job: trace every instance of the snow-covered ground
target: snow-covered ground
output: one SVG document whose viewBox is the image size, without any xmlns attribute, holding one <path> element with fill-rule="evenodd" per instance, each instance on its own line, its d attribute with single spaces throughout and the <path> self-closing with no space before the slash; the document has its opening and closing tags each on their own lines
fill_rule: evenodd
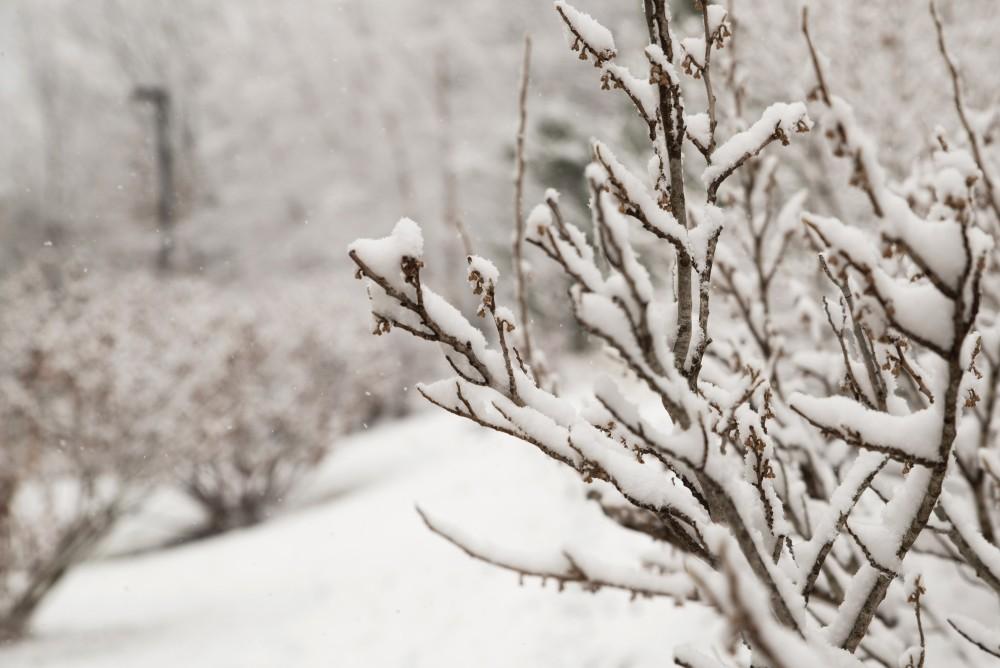
<svg viewBox="0 0 1000 668">
<path fill-rule="evenodd" d="M 364 433 L 345 442 L 317 477 L 309 495 L 318 501 L 253 529 L 163 551 L 99 561 L 76 569 L 39 613 L 33 638 L 0 652 L 3 668 L 107 667 L 190 668 L 448 666 L 640 667 L 669 665 L 673 645 L 700 640 L 722 631 L 708 612 L 690 604 L 680 612 L 668 600 L 630 600 L 626 594 L 610 591 L 591 594 L 574 589 L 559 593 L 532 580 L 519 588 L 516 575 L 474 561 L 428 531 L 414 511 L 414 504 L 501 541 L 522 545 L 557 545 L 563 535 L 586 524 L 575 499 L 583 492 L 573 476 L 527 447 L 449 416 L 429 413 Z"/>
</svg>

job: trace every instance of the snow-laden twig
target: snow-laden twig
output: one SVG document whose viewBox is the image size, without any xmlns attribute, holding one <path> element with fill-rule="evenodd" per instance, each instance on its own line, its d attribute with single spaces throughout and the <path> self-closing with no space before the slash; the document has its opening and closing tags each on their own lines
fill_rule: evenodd
<svg viewBox="0 0 1000 668">
<path fill-rule="evenodd" d="M 966 616 L 956 615 L 948 618 L 948 624 L 962 637 L 982 651 L 1000 659 L 1000 642 L 995 629 L 989 629 L 977 621 Z"/>
<path fill-rule="evenodd" d="M 477 560 L 517 573 L 520 578 L 538 578 L 544 583 L 549 580 L 556 582 L 560 590 L 568 584 L 575 584 L 590 592 L 607 588 L 628 591 L 633 598 L 666 597 L 680 601 L 692 599 L 697 595 L 688 578 L 676 573 L 659 573 L 652 570 L 640 570 L 630 571 L 620 565 L 571 548 L 548 555 L 539 555 L 537 551 L 523 551 L 500 546 L 491 541 L 473 536 L 458 527 L 431 515 L 417 506 L 416 511 L 427 528 Z"/>
</svg>

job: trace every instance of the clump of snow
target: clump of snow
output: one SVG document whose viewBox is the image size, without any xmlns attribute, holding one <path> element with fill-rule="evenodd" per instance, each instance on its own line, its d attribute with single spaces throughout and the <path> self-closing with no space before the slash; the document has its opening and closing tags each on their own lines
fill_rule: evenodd
<svg viewBox="0 0 1000 668">
<path fill-rule="evenodd" d="M 685 118 L 686 131 L 692 139 L 702 146 L 708 146 L 710 139 L 710 119 L 707 113 L 703 112 L 687 115 Z"/>
<path fill-rule="evenodd" d="M 468 268 L 469 280 L 473 282 L 473 276 L 478 275 L 478 280 L 495 287 L 499 280 L 499 271 L 495 265 L 489 260 L 481 256 L 475 255 L 468 256 Z"/>
<path fill-rule="evenodd" d="M 879 269 L 873 273 L 873 286 L 880 296 L 887 304 L 888 315 L 904 332 L 920 341 L 933 344 L 944 350 L 950 349 L 953 337 L 952 316 L 955 306 L 953 301 L 944 296 L 930 283 L 914 283 L 907 280 L 892 278 Z"/>
<path fill-rule="evenodd" d="M 822 237 L 825 246 L 834 252 L 845 255 L 858 264 L 863 272 L 879 265 L 877 252 L 869 237 L 859 228 L 846 225 L 834 218 L 819 216 L 809 213 L 804 213 L 801 218 L 808 226 L 818 232 Z"/>
<path fill-rule="evenodd" d="M 967 187 L 974 185 L 982 176 L 980 169 L 968 151 L 962 150 L 939 150 L 934 152 L 933 161 L 935 170 L 955 170 L 964 181 Z"/>
<path fill-rule="evenodd" d="M 514 329 L 515 319 L 513 312 L 509 307 L 503 306 L 497 306 L 495 309 L 495 316 L 498 322 L 506 323 L 509 329 Z"/>
<path fill-rule="evenodd" d="M 689 37 L 681 40 L 680 44 L 684 57 L 682 62 L 686 73 L 698 78 L 705 64 L 704 62 L 706 49 L 705 41 L 703 37 Z"/>
<path fill-rule="evenodd" d="M 359 239 L 350 244 L 348 248 L 349 253 L 354 254 L 378 275 L 390 280 L 395 276 L 402 277 L 401 264 L 403 258 L 422 259 L 423 251 L 423 238 L 419 225 L 411 219 L 404 217 L 397 222 L 389 236 L 378 239 Z"/>
<path fill-rule="evenodd" d="M 952 167 L 948 167 L 937 172 L 933 180 L 933 185 L 936 196 L 941 201 L 947 203 L 956 202 L 964 202 L 968 195 L 969 189 L 964 176 L 956 169 Z"/>
<path fill-rule="evenodd" d="M 528 239 L 540 242 L 544 240 L 552 223 L 552 214 L 548 204 L 537 204 L 530 212 L 527 218 L 526 224 L 527 226 L 526 235 Z"/>
<path fill-rule="evenodd" d="M 553 4 L 571 28 L 567 35 L 572 47 L 578 39 L 582 39 L 597 53 L 597 57 L 601 60 L 613 59 L 617 53 L 612 33 L 589 14 L 582 12 L 563 0 L 559 0 Z"/>
<path fill-rule="evenodd" d="M 728 12 L 725 7 L 719 4 L 710 4 L 705 7 L 708 20 L 708 31 L 710 35 L 715 34 L 723 25 L 728 17 Z"/>
</svg>

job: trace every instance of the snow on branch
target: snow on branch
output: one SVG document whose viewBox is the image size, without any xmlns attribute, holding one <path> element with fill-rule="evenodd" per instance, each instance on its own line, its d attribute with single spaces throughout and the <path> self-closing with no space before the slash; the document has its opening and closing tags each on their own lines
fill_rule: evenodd
<svg viewBox="0 0 1000 668">
<path fill-rule="evenodd" d="M 829 506 L 814 528 L 812 536 L 809 541 L 796 548 L 800 571 L 800 586 L 804 595 L 808 598 L 817 579 L 822 571 L 825 561 L 837 538 L 843 530 L 851 512 L 877 475 L 886 465 L 888 459 L 876 453 L 864 453 L 857 457 L 830 498 Z"/>
<path fill-rule="evenodd" d="M 617 53 L 612 33 L 589 14 L 582 12 L 563 0 L 559 0 L 553 4 L 566 27 L 571 49 L 580 53 L 581 60 L 586 60 L 588 54 L 594 58 L 596 66 L 600 66 L 606 61 L 614 59 Z"/>
<path fill-rule="evenodd" d="M 418 506 L 416 511 L 428 529 L 454 545 L 473 558 L 518 574 L 521 579 L 535 577 L 556 582 L 561 591 L 566 584 L 577 584 L 586 591 L 595 592 L 605 588 L 628 591 L 633 598 L 669 597 L 678 601 L 694 599 L 696 594 L 689 578 L 680 573 L 660 572 L 652 568 L 637 569 L 628 564 L 616 563 L 579 549 L 566 548 L 558 552 L 547 553 L 536 550 L 521 550 L 507 547 L 469 533 L 455 525 L 429 514 Z"/>
<path fill-rule="evenodd" d="M 851 184 L 861 188 L 868 197 L 875 215 L 882 220 L 882 234 L 887 240 L 900 245 L 940 291 L 953 299 L 960 287 L 961 279 L 969 274 L 973 260 L 992 247 L 992 241 L 981 232 L 967 224 L 969 188 L 989 171 L 978 148 L 975 133 L 969 134 L 975 160 L 959 170 L 954 159 L 947 159 L 936 165 L 939 199 L 951 205 L 954 222 L 946 219 L 938 227 L 923 220 L 914 213 L 905 199 L 890 190 L 885 172 L 878 160 L 874 142 L 860 126 L 850 105 L 830 92 L 817 51 L 809 34 L 808 11 L 803 8 L 802 26 L 818 82 L 817 87 L 818 96 L 827 109 L 821 123 L 827 127 L 826 135 L 833 143 L 834 155 L 851 157 L 853 165 Z M 932 3 L 932 14 L 938 31 L 939 45 L 949 65 L 955 87 L 956 103 L 962 113 L 961 94 L 957 82 L 957 76 L 944 43 L 939 19 Z M 997 202 L 991 182 L 986 184 L 991 204 L 996 208 Z"/>
<path fill-rule="evenodd" d="M 695 530 L 709 520 L 707 513 L 688 489 L 672 480 L 671 472 L 655 462 L 646 463 L 627 450 L 617 446 L 609 446 L 609 440 L 592 425 L 581 424 L 574 427 L 570 435 L 571 442 L 588 460 L 596 463 L 607 473 L 609 480 L 633 505 L 661 514 L 672 514 Z"/>
<path fill-rule="evenodd" d="M 1000 548 L 985 538 L 968 512 L 952 494 L 944 493 L 937 513 L 952 525 L 948 533 L 949 539 L 968 564 L 972 567 L 978 578 L 982 581 L 1000 597 Z"/>
<path fill-rule="evenodd" d="M 720 554 L 718 573 L 702 564 L 692 564 L 692 575 L 710 603 L 722 611 L 727 618 L 737 622 L 737 630 L 745 634 L 761 661 L 774 668 L 790 668 L 804 666 L 851 666 L 859 668 L 865 664 L 846 652 L 830 646 L 814 630 L 805 634 L 797 634 L 776 620 L 770 604 L 770 598 L 754 576 L 752 570 L 732 543 L 724 542 L 716 551 Z"/>
<path fill-rule="evenodd" d="M 885 260 L 876 250 L 872 240 L 860 230 L 848 226 L 836 219 L 804 213 L 803 221 L 819 242 L 833 254 L 828 262 L 842 264 L 841 272 L 850 269 L 879 304 L 888 323 L 910 338 L 945 358 L 957 342 L 953 328 L 956 315 L 961 315 L 959 333 L 963 336 L 967 334 L 978 311 L 978 300 L 965 301 L 957 286 L 947 287 L 940 281 L 929 280 L 925 283 L 894 277 L 884 266 Z M 962 227 L 957 231 L 963 241 L 961 247 L 951 246 L 944 240 L 940 250 L 954 249 L 958 256 L 949 260 L 959 266 L 950 270 L 957 274 L 963 291 L 971 284 L 975 291 L 985 267 L 986 255 L 992 244 L 982 233 Z M 938 233 L 912 245 L 917 248 L 928 248 L 933 241 L 943 238 Z M 940 225 L 938 229 L 947 231 L 943 224 L 926 222 L 928 229 Z M 940 266 L 947 262 L 939 257 L 935 262 Z M 931 266 L 927 262 L 917 261 L 918 266 Z M 928 312 L 936 314 L 935 318 L 926 318 Z M 911 253 L 915 260 L 921 256 Z M 960 314 L 953 312 L 960 308 Z"/>
<path fill-rule="evenodd" d="M 606 145 L 596 140 L 593 145 L 594 158 L 606 174 L 610 192 L 616 197 L 625 213 L 637 219 L 647 231 L 672 244 L 681 252 L 690 254 L 687 229 L 669 211 L 665 211 L 653 197 L 645 184 L 622 164 Z"/>
<path fill-rule="evenodd" d="M 784 146 L 790 144 L 790 134 L 808 132 L 813 124 L 802 102 L 790 103 L 775 103 L 768 107 L 757 121 L 747 129 L 733 136 L 715 150 L 711 157 L 712 163 L 702 172 L 702 180 L 707 189 L 709 201 L 714 203 L 718 189 L 726 178 L 748 160 L 755 156 L 773 141 L 778 141 Z"/>
<path fill-rule="evenodd" d="M 928 523 L 938 501 L 956 439 L 961 411 L 977 406 L 975 356 L 982 344 L 974 328 L 981 304 L 981 281 L 992 242 L 970 223 L 968 194 L 961 195 L 961 188 L 942 187 L 937 220 L 919 218 L 906 200 L 889 190 L 884 173 L 876 158 L 873 143 L 857 124 L 848 104 L 830 94 L 808 30 L 807 13 L 803 12 L 803 28 L 817 73 L 819 97 L 828 108 L 827 136 L 834 140 L 834 153 L 854 156 L 853 182 L 865 191 L 880 222 L 879 231 L 885 248 L 879 253 L 876 239 L 835 219 L 804 213 L 803 220 L 821 254 L 821 267 L 842 292 L 842 303 L 859 330 L 854 333 L 871 381 L 866 387 L 852 370 L 844 339 L 844 327 L 838 330 L 827 308 L 828 319 L 841 343 L 849 384 L 858 402 L 841 396 L 822 399 L 793 395 L 790 406 L 812 425 L 858 448 L 878 452 L 905 464 L 903 483 L 893 492 L 878 522 L 849 519 L 842 526 L 863 554 L 866 562 L 852 581 L 829 631 L 830 639 L 851 651 L 860 645 L 904 558 Z M 894 404 L 895 378 L 882 373 L 883 367 L 898 370 L 926 397 L 925 407 L 915 412 Z M 957 156 L 939 156 L 936 168 L 946 186 L 959 176 L 962 163 Z M 903 350 L 910 341 L 926 349 L 939 361 L 924 371 Z M 978 558 L 958 529 L 952 531 L 953 542 L 963 546 L 974 564 Z M 889 347 L 876 367 L 876 344 Z M 919 273 L 907 271 L 913 265 Z"/>
<path fill-rule="evenodd" d="M 691 37 L 680 40 L 680 45 L 683 56 L 681 66 L 685 73 L 695 78 L 700 78 L 706 63 L 705 55 L 707 48 L 705 39 L 701 37 Z"/>
<path fill-rule="evenodd" d="M 729 13 L 727 9 L 721 5 L 717 4 L 711 4 L 707 1 L 702 3 L 704 11 L 704 17 L 706 25 L 706 33 L 711 43 L 718 49 L 723 48 L 726 41 L 733 35 L 729 21 Z"/>
<path fill-rule="evenodd" d="M 681 645 L 674 648 L 674 664 L 683 668 L 729 668 L 728 665 L 713 657 L 708 656 L 689 645 Z"/>
<path fill-rule="evenodd" d="M 659 92 L 655 85 L 651 84 L 648 79 L 641 79 L 632 75 L 628 68 L 614 63 L 607 63 L 603 65 L 602 88 L 608 90 L 612 88 L 622 90 L 630 99 L 649 128 L 649 139 L 654 140 L 656 136 L 657 118 L 659 103 Z"/>
<path fill-rule="evenodd" d="M 963 615 L 954 615 L 948 618 L 948 623 L 959 635 L 982 651 L 1000 659 L 1000 637 L 995 629 L 988 628 L 975 620 Z"/>
<path fill-rule="evenodd" d="M 941 466 L 938 449 L 940 436 L 934 432 L 934 426 L 940 423 L 941 416 L 937 410 L 929 408 L 909 415 L 895 415 L 871 409 L 851 399 L 844 397 L 812 397 L 801 394 L 794 394 L 789 398 L 790 406 L 812 425 L 856 447 L 885 454 L 901 462 L 931 467 Z"/>
</svg>

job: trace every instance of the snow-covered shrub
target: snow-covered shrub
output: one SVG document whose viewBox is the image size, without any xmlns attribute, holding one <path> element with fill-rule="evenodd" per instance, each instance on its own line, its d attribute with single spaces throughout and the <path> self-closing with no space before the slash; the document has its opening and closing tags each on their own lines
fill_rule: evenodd
<svg viewBox="0 0 1000 668">
<path fill-rule="evenodd" d="M 486 259 L 470 256 L 468 276 L 487 326 L 480 330 L 423 281 L 425 247 L 418 224 L 403 218 L 387 238 L 357 240 L 348 251 L 367 285 L 377 334 L 397 329 L 438 344 L 456 377 L 417 387 L 425 399 L 447 411 L 526 442 L 580 474 L 609 522 L 651 538 L 649 548 L 624 560 L 595 545 L 549 554 L 499 546 L 423 512 L 428 527 L 477 558 L 528 576 L 643 595 L 705 600 L 721 613 L 741 642 L 716 648 L 715 656 L 730 652 L 739 666 L 924 665 L 927 649 L 923 617 L 932 614 L 923 595 L 936 584 L 921 577 L 908 553 L 941 555 L 976 574 L 981 588 L 1000 595 L 1000 554 L 992 534 L 997 461 L 993 435 L 993 358 L 991 275 L 992 238 L 981 229 L 995 199 L 992 172 L 973 127 L 967 131 L 971 153 L 943 144 L 926 171 L 931 183 L 924 207 L 914 207 L 894 188 L 849 105 L 831 90 L 812 41 L 807 41 L 817 79 L 814 116 L 836 155 L 846 157 L 870 206 L 871 224 L 850 225 L 828 216 L 802 212 L 806 193 L 781 197 L 772 159 L 756 157 L 766 148 L 814 128 L 804 102 L 771 104 L 752 122 L 720 117 L 718 64 L 733 29 L 722 5 L 703 3 L 698 35 L 678 35 L 665 0 L 645 0 L 648 72 L 637 73 L 619 64 L 614 37 L 600 22 L 562 1 L 554 3 L 573 52 L 599 69 L 603 86 L 623 91 L 647 128 L 651 153 L 645 173 L 631 170 L 598 140 L 585 173 L 593 219 L 592 239 L 565 218 L 553 190 L 528 218 L 528 240 L 571 278 L 571 305 L 581 327 L 604 344 L 617 366 L 593 386 L 592 401 L 581 407 L 536 382 L 510 309 L 497 302 L 498 270 Z M 995 638 L 980 623 L 947 610 L 950 627 L 988 653 L 1000 654 Z M 686 646 L 675 651 L 677 665 L 700 667 L 730 665 Z M 700 183 L 684 178 L 686 160 L 703 160 Z M 939 623 L 934 638 L 948 645 L 958 638 Z M 661 246 L 639 254 L 637 240 L 652 236 Z M 651 268 L 672 266 L 673 279 L 663 284 Z M 811 267 L 798 260 L 805 244 L 816 250 Z M 707 103 L 695 114 L 684 104 L 700 95 Z M 978 505 L 990 506 L 986 520 L 975 521 Z M 742 173 L 742 187 L 731 188 L 731 175 Z"/>
<path fill-rule="evenodd" d="M 338 434 L 406 411 L 405 394 L 390 392 L 390 380 L 400 377 L 404 359 L 375 349 L 359 318 L 344 320 L 343 290 L 286 284 L 247 291 L 184 278 L 157 279 L 146 274 L 98 275 L 73 262 L 66 268 L 38 263 L 3 279 L 0 292 L 0 639 L 21 636 L 41 600 L 105 537 L 122 514 L 132 510 L 157 486 L 179 486 L 205 510 L 205 532 L 216 532 L 263 519 L 330 450 Z"/>
<path fill-rule="evenodd" d="M 152 475 L 156 455 L 169 440 L 170 431 L 161 419 L 160 407 L 168 402 L 172 391 L 169 378 L 158 372 L 157 355 L 166 342 L 154 325 L 150 285 L 136 282 L 120 287 L 87 275 L 80 266 L 64 270 L 33 266 L 4 281 L 0 298 L 0 524 L 0 636 L 11 638 L 20 635 L 40 602 L 74 564 L 83 559 L 135 500 L 136 484 Z"/>
<path fill-rule="evenodd" d="M 174 467 L 181 487 L 205 511 L 207 534 L 260 522 L 329 453 L 337 435 L 406 410 L 400 394 L 390 396 L 386 382 L 398 373 L 399 357 L 377 356 L 365 338 L 347 335 L 352 331 L 337 319 L 344 305 L 313 290 L 284 286 L 251 292 L 201 289 L 181 310 L 182 324 L 180 356 L 191 368 L 179 376 L 175 406 L 176 438 L 190 448 Z"/>
</svg>

